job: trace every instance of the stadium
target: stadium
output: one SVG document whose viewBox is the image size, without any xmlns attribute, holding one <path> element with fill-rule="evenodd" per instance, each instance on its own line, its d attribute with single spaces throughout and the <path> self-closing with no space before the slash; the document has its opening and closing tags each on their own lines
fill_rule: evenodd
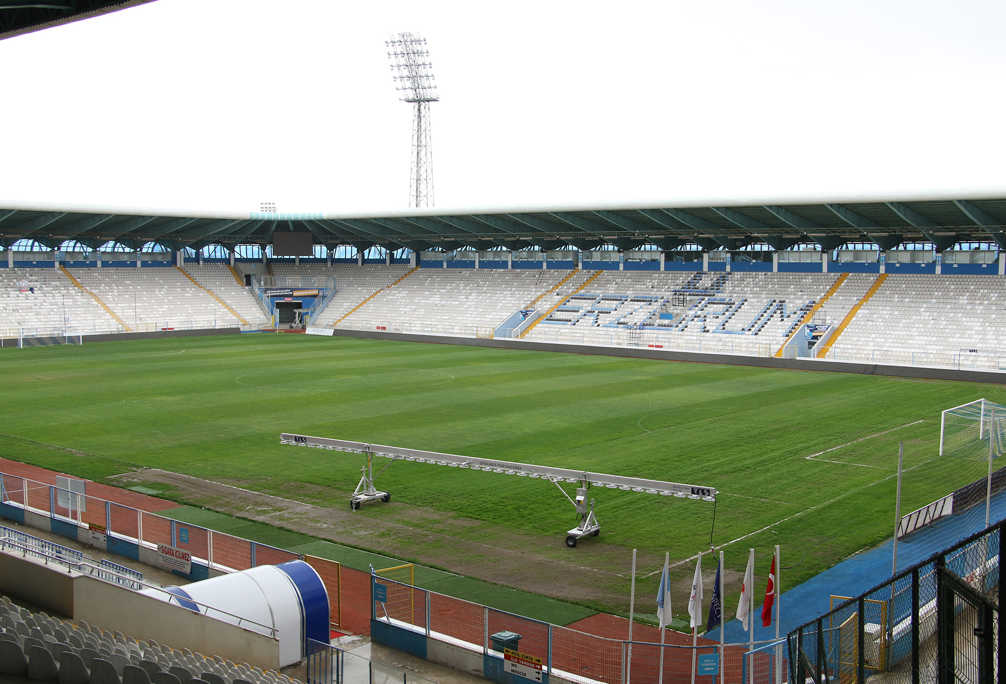
<svg viewBox="0 0 1006 684">
<path fill-rule="evenodd" d="M 244 213 L 72 209 L 0 203 L 0 346 L 5 424 L 0 434 L 0 673 L 14 681 L 105 682 L 569 682 L 998 681 L 1000 540 L 1006 505 L 999 463 L 1004 433 L 1006 194 L 935 193 L 789 200 L 603 204 L 486 210 L 284 213 L 268 202 Z M 0 38 L 9 37 L 141 4 L 91 2 L 57 10 L 28 2 L 0 8 Z"/>
</svg>

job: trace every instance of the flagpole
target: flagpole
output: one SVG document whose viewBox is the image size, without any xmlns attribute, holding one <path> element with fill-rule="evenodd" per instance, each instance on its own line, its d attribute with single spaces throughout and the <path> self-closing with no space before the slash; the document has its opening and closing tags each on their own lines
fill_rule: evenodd
<svg viewBox="0 0 1006 684">
<path fill-rule="evenodd" d="M 720 678 L 720 684 L 725 684 L 725 671 L 726 667 L 725 656 L 725 612 L 723 608 L 723 603 L 725 595 L 724 590 L 724 576 L 725 572 L 724 563 L 724 552 L 720 549 L 719 556 L 719 585 L 720 607 L 720 653 L 721 657 Z"/>
<path fill-rule="evenodd" d="M 691 684 L 695 684 L 696 669 L 697 663 L 697 625 L 692 625 L 692 651 Z M 699 552 L 697 562 L 700 568 L 702 552 Z M 698 608 L 698 614 L 701 615 L 701 605 Z M 702 582 L 701 573 L 699 573 L 699 581 Z"/>
<path fill-rule="evenodd" d="M 781 558 L 780 545 L 775 545 L 775 577 L 773 578 L 775 598 L 776 619 L 775 630 L 775 637 L 778 643 L 780 636 L 781 606 L 780 586 Z M 775 683 L 782 684 L 782 645 L 777 643 L 776 650 L 776 664 L 775 668 L 776 674 Z"/>
<path fill-rule="evenodd" d="M 750 589 L 747 593 L 747 652 L 748 654 L 755 649 L 755 549 L 749 548 L 747 551 L 747 563 L 751 568 L 751 582 Z M 750 657 L 751 662 L 747 669 L 747 681 L 751 684 L 755 684 L 755 656 Z"/>
<path fill-rule="evenodd" d="M 663 684 L 664 658 L 665 629 L 661 624 L 660 631 L 660 646 L 658 684 Z M 666 572 L 669 564 L 669 552 L 665 552 L 665 561 L 661 576 L 661 588 L 657 591 L 664 592 L 663 584 L 664 578 L 664 572 Z M 670 606 L 667 606 L 661 619 L 661 622 L 667 621 Z"/>
<path fill-rule="evenodd" d="M 627 660 L 626 671 L 626 684 L 631 684 L 632 637 L 634 613 L 634 599 L 635 589 L 636 567 L 637 551 L 634 547 L 632 557 L 632 571 L 631 580 L 628 634 Z"/>
</svg>

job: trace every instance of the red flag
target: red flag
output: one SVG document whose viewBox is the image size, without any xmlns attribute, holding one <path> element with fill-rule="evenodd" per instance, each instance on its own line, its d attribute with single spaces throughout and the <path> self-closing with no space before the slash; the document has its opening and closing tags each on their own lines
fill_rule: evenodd
<svg viewBox="0 0 1006 684">
<path fill-rule="evenodd" d="M 774 603 L 776 590 L 775 583 L 776 571 L 775 562 L 775 558 L 773 555 L 766 591 L 765 597 L 762 609 L 762 623 L 765 628 L 772 624 L 772 611 Z"/>
</svg>

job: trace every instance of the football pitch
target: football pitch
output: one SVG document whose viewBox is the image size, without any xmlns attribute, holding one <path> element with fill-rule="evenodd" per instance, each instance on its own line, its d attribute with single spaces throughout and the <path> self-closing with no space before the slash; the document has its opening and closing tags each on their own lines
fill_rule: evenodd
<svg viewBox="0 0 1006 684">
<path fill-rule="evenodd" d="M 631 549 L 639 548 L 640 592 L 656 593 L 656 573 L 667 550 L 672 560 L 675 601 L 686 602 L 694 554 L 724 546 L 729 593 L 736 593 L 749 546 L 758 552 L 758 586 L 764 582 L 773 545 L 782 544 L 785 589 L 892 535 L 898 443 L 904 442 L 906 468 L 930 463 L 937 454 L 940 410 L 983 397 L 1006 404 L 1003 386 L 430 344 L 284 335 L 251 335 L 112 342 L 0 352 L 3 416 L 0 455 L 118 485 L 124 473 L 159 494 L 188 504 L 207 505 L 207 499 L 140 471 L 150 467 L 314 505 L 331 539 L 481 579 L 617 612 L 626 610 Z M 601 534 L 569 550 L 562 540 L 576 521 L 572 505 L 547 481 L 377 458 L 378 487 L 392 493 L 392 501 L 351 512 L 347 501 L 361 475 L 362 456 L 279 445 L 283 431 L 716 487 L 720 493 L 717 504 L 593 487 Z M 985 474 L 980 461 L 955 470 L 961 482 L 917 478 L 901 507 L 905 513 Z M 298 519 L 273 510 L 270 524 L 299 531 Z M 706 558 L 703 568 L 714 573 L 716 561 Z"/>
</svg>

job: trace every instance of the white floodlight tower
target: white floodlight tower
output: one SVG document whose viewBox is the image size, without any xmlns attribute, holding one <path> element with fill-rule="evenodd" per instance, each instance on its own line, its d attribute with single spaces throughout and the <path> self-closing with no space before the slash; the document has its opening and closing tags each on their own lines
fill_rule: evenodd
<svg viewBox="0 0 1006 684">
<path fill-rule="evenodd" d="M 386 41 L 387 52 L 396 86 L 402 101 L 414 104 L 411 158 L 410 191 L 410 208 L 432 207 L 434 203 L 432 169 L 432 156 L 430 126 L 430 103 L 439 100 L 425 38 L 413 33 L 403 32 Z"/>
</svg>

